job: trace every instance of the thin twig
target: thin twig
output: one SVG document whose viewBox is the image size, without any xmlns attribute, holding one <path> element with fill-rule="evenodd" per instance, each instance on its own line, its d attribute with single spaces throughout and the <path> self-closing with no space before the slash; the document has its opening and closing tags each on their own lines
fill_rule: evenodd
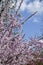
<svg viewBox="0 0 43 65">
<path fill-rule="evenodd" d="M 23 0 L 21 0 L 20 4 L 16 12 L 16 14 L 17 14 L 23 2 Z"/>
<path fill-rule="evenodd" d="M 23 24 L 29 19 L 37 13 L 37 11 L 35 12 L 26 18 L 21 24 Z"/>
</svg>

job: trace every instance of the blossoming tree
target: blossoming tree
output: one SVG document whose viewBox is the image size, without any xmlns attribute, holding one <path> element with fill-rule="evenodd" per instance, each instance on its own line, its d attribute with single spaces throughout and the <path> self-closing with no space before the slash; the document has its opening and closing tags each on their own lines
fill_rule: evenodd
<svg viewBox="0 0 43 65">
<path fill-rule="evenodd" d="M 33 38 L 29 41 L 24 41 L 23 38 L 24 36 L 21 35 L 22 29 L 23 24 L 30 18 L 38 12 L 33 13 L 33 14 L 22 21 L 22 23 L 20 23 L 20 22 L 22 18 L 21 13 L 20 15 L 19 10 L 22 4 L 23 0 L 20 1 L 20 6 L 19 4 L 18 8 L 16 8 L 18 0 L 0 0 L 0 65 L 43 65 L 43 43 L 41 42 L 37 39 L 35 38 L 34 40 Z"/>
</svg>

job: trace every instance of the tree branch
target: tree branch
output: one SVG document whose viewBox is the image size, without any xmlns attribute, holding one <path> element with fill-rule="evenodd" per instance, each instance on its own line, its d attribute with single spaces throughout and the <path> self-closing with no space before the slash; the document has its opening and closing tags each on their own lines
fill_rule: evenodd
<svg viewBox="0 0 43 65">
<path fill-rule="evenodd" d="M 35 12 L 26 18 L 21 24 L 23 24 L 29 19 L 37 13 L 37 11 Z"/>
</svg>

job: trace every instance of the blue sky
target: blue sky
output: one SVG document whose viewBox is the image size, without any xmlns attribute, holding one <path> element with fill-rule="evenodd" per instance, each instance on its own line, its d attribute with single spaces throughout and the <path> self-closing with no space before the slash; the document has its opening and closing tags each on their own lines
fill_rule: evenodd
<svg viewBox="0 0 43 65">
<path fill-rule="evenodd" d="M 26 36 L 24 37 L 28 38 L 32 36 L 39 35 L 43 32 L 42 31 L 41 29 L 43 24 L 43 13 L 41 14 L 37 14 L 39 13 L 36 14 L 32 17 L 26 22 L 25 23 L 23 26 L 23 30 L 25 34 L 26 32 Z M 23 11 L 23 14 L 25 18 L 30 15 L 31 15 L 31 13 L 27 13 L 26 10 L 24 13 Z M 25 13 L 26 12 L 26 15 Z"/>
<path fill-rule="evenodd" d="M 40 35 L 42 33 L 41 29 L 43 26 L 42 27 L 43 23 L 43 0 L 25 0 L 22 5 L 21 8 L 22 15 L 26 18 L 26 17 L 30 15 L 36 11 L 37 11 L 39 12 L 32 17 L 26 22 L 25 23 L 23 26 L 23 32 L 26 33 L 26 37 L 25 35 L 26 39 L 27 39 L 32 36 L 34 37 L 36 35 Z"/>
</svg>

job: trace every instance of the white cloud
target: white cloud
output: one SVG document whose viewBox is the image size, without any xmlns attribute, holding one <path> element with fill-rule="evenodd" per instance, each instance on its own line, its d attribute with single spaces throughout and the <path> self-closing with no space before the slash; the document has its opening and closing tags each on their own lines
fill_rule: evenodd
<svg viewBox="0 0 43 65">
<path fill-rule="evenodd" d="M 34 1 L 34 2 L 29 4 L 27 7 L 27 9 L 33 12 L 36 11 L 43 12 L 43 3 L 38 1 Z"/>
<path fill-rule="evenodd" d="M 32 2 L 30 2 L 27 6 L 26 1 L 28 0 L 24 0 L 23 4 L 22 2 L 21 10 L 24 11 L 26 8 L 28 12 L 30 11 L 31 12 L 38 11 L 39 12 L 43 12 L 43 0 L 41 3 L 39 0 L 35 0 Z"/>
</svg>

